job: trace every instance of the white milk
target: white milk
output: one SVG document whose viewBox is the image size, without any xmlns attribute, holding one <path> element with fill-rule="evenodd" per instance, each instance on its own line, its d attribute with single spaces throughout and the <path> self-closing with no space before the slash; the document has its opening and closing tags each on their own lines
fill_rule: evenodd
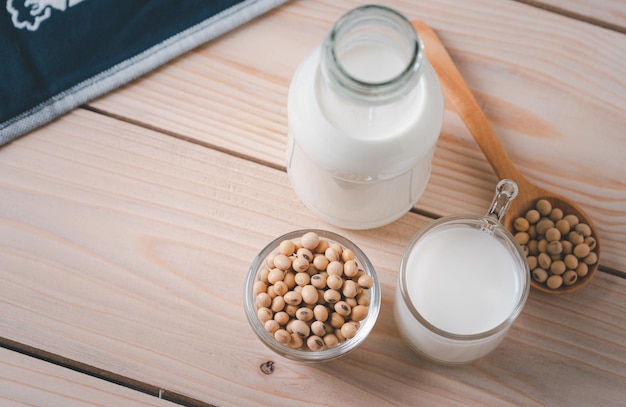
<svg viewBox="0 0 626 407">
<path fill-rule="evenodd" d="M 375 104 L 356 102 L 335 92 L 326 84 L 319 70 L 320 52 L 318 47 L 302 62 L 295 74 L 289 91 L 288 106 L 289 137 L 287 167 L 292 186 L 300 199 L 309 209 L 325 221 L 341 227 L 360 229 L 376 227 L 392 222 L 406 213 L 415 203 L 424 191 L 430 175 L 432 157 L 442 124 L 443 112 L 443 95 L 434 70 L 424 57 L 422 64 L 422 74 L 416 85 L 400 98 L 389 103 Z M 394 77 L 407 64 L 388 47 L 352 47 L 340 60 L 355 78 L 376 83 Z"/>
<path fill-rule="evenodd" d="M 356 79 L 370 83 L 381 83 L 392 79 L 398 75 L 407 65 L 407 61 L 397 52 L 391 47 L 384 44 L 374 42 L 369 44 L 358 44 L 352 47 L 341 54 L 340 59 L 342 66 Z"/>
<path fill-rule="evenodd" d="M 467 335 L 488 331 L 506 320 L 515 306 L 519 289 L 515 275 L 515 264 L 509 252 L 495 239 L 489 234 L 477 229 L 465 228 L 454 228 L 440 231 L 419 242 L 408 259 L 407 290 L 414 305 L 426 320 L 435 326 L 450 333 Z"/>
<path fill-rule="evenodd" d="M 395 318 L 402 334 L 417 352 L 433 360 L 444 363 L 463 363 L 475 360 L 487 354 L 499 344 L 519 311 L 518 305 L 524 291 L 523 280 L 520 276 L 520 267 L 512 253 L 493 235 L 479 229 L 465 226 L 456 226 L 447 228 L 436 228 L 418 240 L 405 257 L 405 292 L 414 308 L 434 329 L 429 329 L 428 324 L 421 323 L 409 309 L 400 289 L 398 289 L 395 304 Z"/>
</svg>

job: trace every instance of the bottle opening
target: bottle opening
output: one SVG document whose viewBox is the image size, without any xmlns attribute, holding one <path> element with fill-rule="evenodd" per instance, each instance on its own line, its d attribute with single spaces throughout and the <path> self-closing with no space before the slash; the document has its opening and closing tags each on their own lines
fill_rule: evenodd
<svg viewBox="0 0 626 407">
<path fill-rule="evenodd" d="M 364 6 L 352 10 L 339 19 L 331 31 L 325 44 L 322 56 L 323 60 L 322 67 L 327 79 L 334 83 L 346 93 L 352 93 L 362 97 L 379 97 L 394 96 L 406 88 L 407 82 L 417 80 L 423 56 L 423 48 L 413 26 L 404 16 L 393 10 L 382 6 Z"/>
</svg>

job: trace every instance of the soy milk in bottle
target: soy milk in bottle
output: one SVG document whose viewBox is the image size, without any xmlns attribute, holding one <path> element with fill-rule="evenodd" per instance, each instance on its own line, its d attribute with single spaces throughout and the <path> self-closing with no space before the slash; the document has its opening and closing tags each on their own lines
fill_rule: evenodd
<svg viewBox="0 0 626 407">
<path fill-rule="evenodd" d="M 422 195 L 430 175 L 432 158 L 443 120 L 443 95 L 437 76 L 425 56 L 422 43 L 409 21 L 394 10 L 379 6 L 364 6 L 352 10 L 338 20 L 323 43 L 306 57 L 295 72 L 289 91 L 288 106 L 289 139 L 287 155 L 287 169 L 292 186 L 300 199 L 311 211 L 324 220 L 337 226 L 352 229 L 374 228 L 392 222 L 406 213 Z"/>
</svg>

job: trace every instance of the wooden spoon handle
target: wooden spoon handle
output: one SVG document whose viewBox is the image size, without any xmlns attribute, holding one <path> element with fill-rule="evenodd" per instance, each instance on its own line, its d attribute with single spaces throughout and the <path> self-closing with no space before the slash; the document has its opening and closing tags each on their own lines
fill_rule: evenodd
<svg viewBox="0 0 626 407">
<path fill-rule="evenodd" d="M 514 165 L 499 141 L 495 133 L 471 91 L 437 35 L 427 24 L 421 21 L 414 21 L 413 25 L 425 45 L 426 56 L 439 77 L 445 96 L 462 119 L 470 132 L 473 136 L 499 178 L 507 178 L 512 179 L 519 183 L 526 183 L 525 179 Z"/>
</svg>

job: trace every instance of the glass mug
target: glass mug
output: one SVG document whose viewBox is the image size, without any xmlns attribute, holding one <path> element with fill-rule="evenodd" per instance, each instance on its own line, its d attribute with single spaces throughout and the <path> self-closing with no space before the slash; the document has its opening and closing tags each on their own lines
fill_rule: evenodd
<svg viewBox="0 0 626 407">
<path fill-rule="evenodd" d="M 495 197 L 489 210 L 485 216 L 459 215 L 449 216 L 436 220 L 419 231 L 407 246 L 402 258 L 394 308 L 395 318 L 402 336 L 417 353 L 428 359 L 441 364 L 459 364 L 472 362 L 486 355 L 497 347 L 521 311 L 528 297 L 530 282 L 529 271 L 525 255 L 516 240 L 500 223 L 510 203 L 517 194 L 517 186 L 512 180 L 501 180 L 497 185 Z"/>
</svg>

